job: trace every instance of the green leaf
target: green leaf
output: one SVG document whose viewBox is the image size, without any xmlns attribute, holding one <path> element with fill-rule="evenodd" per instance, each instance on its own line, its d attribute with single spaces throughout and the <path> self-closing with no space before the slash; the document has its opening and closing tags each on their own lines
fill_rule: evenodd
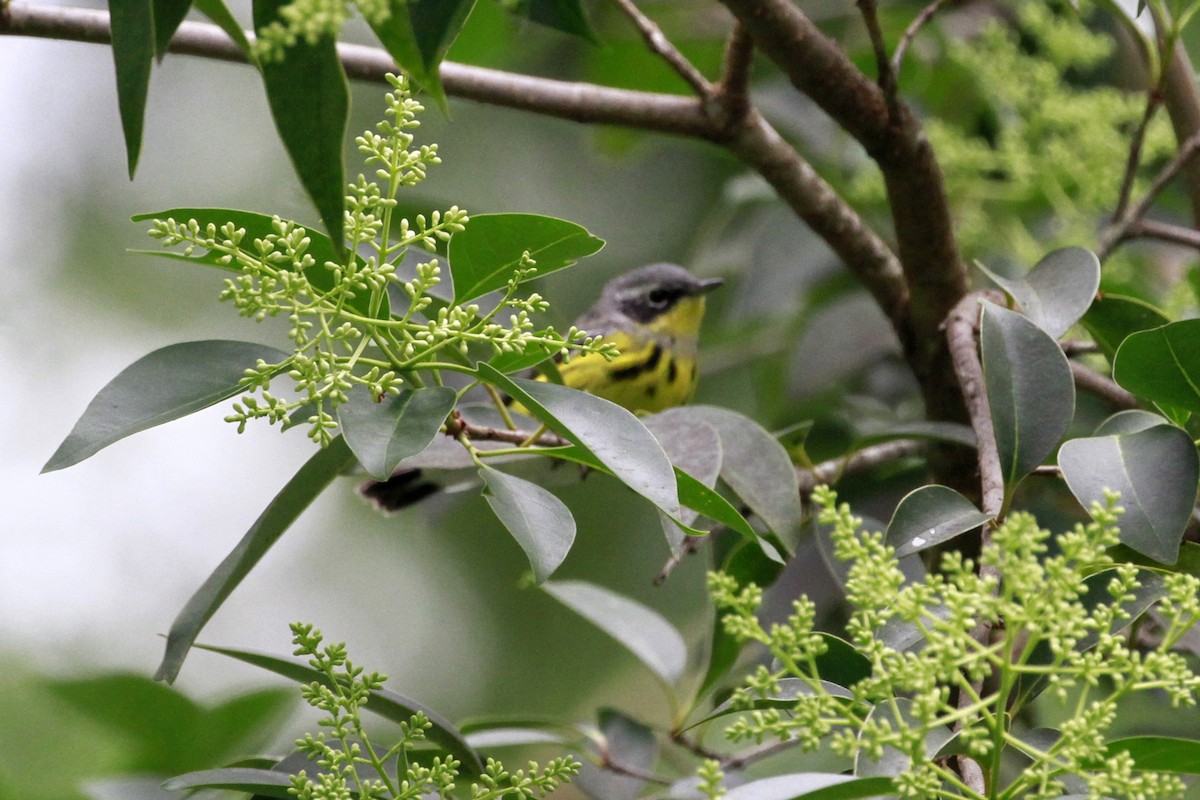
<svg viewBox="0 0 1200 800">
<path fill-rule="evenodd" d="M 314 203 L 336 250 L 340 253 L 343 249 L 346 182 L 344 174 L 343 149 L 349 115 L 349 94 L 347 80 L 333 39 L 325 36 L 315 44 L 309 44 L 302 38 L 285 49 L 282 59 L 261 64 L 264 83 L 274 122 L 303 186 Z M 291 0 L 253 0 L 254 29 L 261 30 L 279 17 L 279 10 Z"/>
<path fill-rule="evenodd" d="M 733 788 L 723 795 L 723 800 L 855 800 L 889 794 L 893 787 L 892 779 L 885 777 L 857 777 L 839 774 L 810 772 L 781 775 L 752 781 Z"/>
<path fill-rule="evenodd" d="M 849 642 L 831 634 L 820 632 L 816 635 L 825 641 L 826 652 L 817 658 L 818 673 L 821 678 L 842 686 L 851 687 L 859 681 L 871 675 L 872 669 L 870 660 Z"/>
<path fill-rule="evenodd" d="M 760 517 L 789 550 L 794 550 L 799 534 L 801 515 L 798 480 L 795 469 L 786 451 L 773 436 L 751 419 L 728 409 L 710 406 L 690 406 L 679 410 L 690 418 L 713 426 L 720 438 L 722 455 L 721 478 L 751 511 Z"/>
<path fill-rule="evenodd" d="M 183 226 L 194 220 L 202 231 L 212 224 L 218 231 L 228 223 L 232 223 L 235 229 L 245 232 L 242 241 L 246 244 L 276 233 L 274 217 L 254 212 L 219 208 L 189 208 L 185 207 L 150 213 L 141 213 L 130 218 L 135 222 L 159 219 L 174 219 Z M 332 271 L 325 266 L 326 262 L 342 263 L 343 259 L 336 251 L 330 238 L 320 231 L 304 226 L 308 243 L 305 253 L 313 258 L 314 265 L 304 270 L 304 274 L 311 286 L 323 293 L 331 292 L 337 285 Z M 238 274 L 241 270 L 236 263 L 222 263 L 223 252 L 198 247 L 191 255 L 165 250 L 139 250 L 135 252 L 177 260 L 192 264 L 209 266 Z M 363 292 L 345 302 L 349 308 L 364 316 L 372 316 L 370 307 L 371 301 L 369 293 Z M 384 292 L 379 310 L 374 316 L 385 320 L 390 314 L 389 300 Z M 362 259 L 355 254 L 356 261 L 362 266 Z"/>
<path fill-rule="evenodd" d="M 1135 433 L 1164 423 L 1164 417 L 1155 413 L 1138 409 L 1131 409 L 1118 412 L 1110 416 L 1098 426 L 1093 435 L 1100 436 Z"/>
<path fill-rule="evenodd" d="M 349 394 L 350 401 L 338 407 L 338 420 L 347 443 L 368 474 L 379 480 L 387 480 L 403 459 L 423 451 L 435 437 L 457 402 L 457 393 L 449 387 L 424 387 L 405 391 L 376 403 L 367 390 Z"/>
<path fill-rule="evenodd" d="M 153 0 L 153 16 L 155 39 L 155 55 L 160 62 L 166 54 L 172 38 L 192 6 L 192 0 Z"/>
<path fill-rule="evenodd" d="M 798 678 L 781 678 L 778 682 L 778 691 L 765 697 L 755 695 L 748 705 L 735 704 L 732 698 L 720 703 L 708 716 L 689 727 L 694 727 L 734 714 L 771 709 L 790 711 L 795 709 L 798 698 L 817 695 L 817 693 L 806 680 Z M 823 692 L 834 698 L 853 699 L 853 693 L 844 687 L 825 680 L 820 680 Z"/>
<path fill-rule="evenodd" d="M 674 469 L 659 443 L 632 412 L 601 398 L 552 383 L 507 377 L 483 362 L 476 367 L 481 380 L 496 386 L 521 403 L 557 434 L 585 447 L 618 479 L 674 518 L 680 518 L 680 506 Z"/>
<path fill-rule="evenodd" d="M 571 35 L 577 36 L 593 43 L 599 43 L 599 39 L 588 21 L 580 0 L 516 0 L 516 2 L 504 4 L 513 13 L 526 17 L 532 21 Z"/>
<path fill-rule="evenodd" d="M 170 791 L 192 791 L 200 789 L 221 789 L 249 793 L 260 796 L 285 799 L 293 796 L 291 789 L 291 778 L 288 773 L 274 770 L 238 767 L 195 771 L 171 778 L 163 783 L 163 789 Z"/>
<path fill-rule="evenodd" d="M 958 423 L 931 421 L 915 421 L 911 422 L 891 423 L 886 430 L 862 435 L 855 439 L 856 450 L 872 444 L 903 439 L 914 439 L 953 443 L 972 448 L 976 447 L 975 435 L 969 425 Z"/>
<path fill-rule="evenodd" d="M 520 264 L 523 254 L 527 252 L 536 262 L 537 271 L 527 281 L 563 269 L 600 250 L 605 243 L 577 224 L 556 218 L 532 214 L 483 214 L 472 216 L 465 228 L 452 236 L 448 248 L 448 256 L 454 284 L 454 303 L 460 304 L 505 287 Z"/>
<path fill-rule="evenodd" d="M 1010 496 L 1018 481 L 1035 468 L 1055 450 L 1073 418 L 1075 393 L 1073 379 L 1066 357 L 1053 339 L 1024 316 L 988 303 L 984 307 L 981 329 L 981 355 L 986 387 L 1005 484 L 1005 491 Z"/>
<path fill-rule="evenodd" d="M 253 567 L 320 493 L 353 462 L 353 456 L 343 437 L 339 436 L 309 459 L 273 499 L 235 547 L 194 594 L 177 616 L 168 635 L 165 653 L 155 675 L 155 679 L 173 682 L 200 630 Z"/>
<path fill-rule="evenodd" d="M 1105 293 L 1098 297 L 1081 320 L 1084 326 L 1111 363 L 1118 349 L 1125 338 L 1134 333 L 1159 327 L 1171 322 L 1163 312 L 1140 299 Z"/>
<path fill-rule="evenodd" d="M 478 471 L 486 485 L 485 497 L 490 507 L 524 550 L 530 561 L 536 583 L 541 584 L 554 572 L 566 557 L 575 539 L 576 525 L 570 510 L 556 496 L 537 484 L 499 471 L 482 464 Z"/>
<path fill-rule="evenodd" d="M 229 10 L 224 0 L 193 0 L 194 7 L 206 16 L 226 33 L 236 44 L 252 65 L 258 66 L 257 58 L 254 54 L 248 39 L 241 26 Z"/>
<path fill-rule="evenodd" d="M 1064 444 L 1059 453 L 1059 464 L 1069 488 L 1086 510 L 1095 502 L 1104 503 L 1104 488 L 1121 492 L 1120 504 L 1125 510 L 1119 521 L 1121 541 L 1138 552 L 1166 564 L 1176 562 L 1182 537 L 1191 514 L 1200 477 L 1200 460 L 1190 436 L 1182 429 L 1164 423 L 1131 433 L 1073 439 Z"/>
<path fill-rule="evenodd" d="M 1137 396 L 1195 412 L 1200 412 L 1200 318 L 1167 324 L 1157 328 L 1132 334 L 1126 338 L 1117 351 L 1113 366 L 1113 377 L 1123 387 Z"/>
<path fill-rule="evenodd" d="M 982 525 L 991 519 L 965 497 L 949 487 L 938 485 L 926 485 L 911 492 L 899 502 L 887 527 L 886 541 L 896 548 L 896 557 L 901 558 L 942 543 Z"/>
<path fill-rule="evenodd" d="M 463 762 L 475 775 L 482 771 L 482 763 L 454 725 L 441 714 L 418 702 L 388 689 L 371 690 L 369 702 L 364 706 L 367 710 L 395 723 L 407 723 L 412 715 L 418 712 L 424 713 L 433 725 L 426 735 L 429 740 L 437 744 Z M 294 660 L 256 651 L 201 644 L 196 644 L 196 648 L 224 655 L 271 672 L 298 683 L 307 684 L 316 681 L 328 686 L 328 676 L 306 664 Z"/>
<path fill-rule="evenodd" d="M 721 460 L 720 440 L 715 430 L 707 424 L 690 422 L 673 412 L 678 409 L 671 409 L 660 413 L 642 417 L 641 421 L 660 443 L 677 473 L 684 472 L 709 489 L 713 488 L 719 475 Z M 659 512 L 662 528 L 672 554 L 678 556 L 687 533 L 666 514 Z M 692 526 L 700 512 L 683 501 L 681 488 L 682 521 Z"/>
<path fill-rule="evenodd" d="M 1200 741 L 1188 739 L 1160 736 L 1136 736 L 1110 741 L 1107 746 L 1106 758 L 1111 758 L 1123 752 L 1128 753 L 1135 763 L 1135 770 L 1170 772 L 1189 774 L 1200 774 Z"/>
<path fill-rule="evenodd" d="M 883 776 L 892 777 L 897 776 L 912 767 L 913 759 L 911 754 L 887 744 L 879 760 L 874 759 L 864 750 L 860 750 L 855 759 L 854 774 L 863 777 Z M 892 730 L 915 727 L 919 724 L 912 714 L 912 702 L 906 698 L 898 697 L 888 703 L 879 703 L 868 713 L 868 720 L 875 725 L 883 725 Z M 955 734 L 947 727 L 938 727 L 928 730 L 924 743 L 926 759 L 932 759 Z"/>
<path fill-rule="evenodd" d="M 290 356 L 286 352 L 254 343 L 222 340 L 207 340 L 171 345 L 152 352 L 125 368 L 96 395 L 66 438 L 43 467 L 43 474 L 79 463 L 105 447 L 129 435 L 182 417 L 230 398 L 242 390 L 240 383 L 245 371 L 260 359 L 277 364 Z"/>
<path fill-rule="evenodd" d="M 605 756 L 613 762 L 630 768 L 632 772 L 650 773 L 658 759 L 659 751 L 658 739 L 652 729 L 618 711 L 606 708 L 600 710 L 598 717 L 599 731 Z M 647 784 L 646 780 L 627 774 L 620 774 L 613 770 L 596 767 L 590 762 L 585 762 L 573 783 L 589 795 L 600 800 L 634 800 L 642 794 Z"/>
<path fill-rule="evenodd" d="M 142 143 L 146 102 L 155 49 L 154 14 L 152 0 L 108 0 L 112 38 L 112 48 L 116 72 L 118 103 L 127 154 L 128 172 L 130 179 L 134 177 Z"/>
<path fill-rule="evenodd" d="M 370 23 L 376 35 L 395 61 L 416 84 L 430 94 L 443 112 L 447 112 L 446 96 L 439 77 L 439 66 L 474 6 L 474 0 L 391 0 L 391 15 L 381 24 Z"/>
<path fill-rule="evenodd" d="M 559 601 L 594 624 L 635 655 L 668 686 L 674 686 L 682 677 L 687 663 L 687 652 L 683 637 L 676 628 L 658 613 L 640 603 L 601 587 L 582 581 L 555 581 L 543 583 L 542 588 Z"/>
<path fill-rule="evenodd" d="M 541 727 L 513 724 L 491 724 L 484 726 L 476 726 L 468 732 L 467 725 L 462 726 L 465 741 L 475 750 L 489 750 L 502 747 L 522 747 L 539 744 L 553 744 L 563 747 L 569 747 L 579 737 L 569 737 L 553 729 L 563 727 L 546 725 Z"/>
<path fill-rule="evenodd" d="M 979 263 L 979 268 L 1017 302 L 1031 321 L 1056 340 L 1066 333 L 1086 312 L 1096 296 L 1100 281 L 1100 263 L 1095 254 L 1083 247 L 1066 247 L 1052 252 L 1044 257 L 1023 279 L 1009 279 L 995 274 Z"/>
</svg>

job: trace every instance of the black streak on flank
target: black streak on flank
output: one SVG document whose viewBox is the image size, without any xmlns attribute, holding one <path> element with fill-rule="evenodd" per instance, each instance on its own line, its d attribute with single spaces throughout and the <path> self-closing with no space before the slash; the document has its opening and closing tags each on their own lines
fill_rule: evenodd
<svg viewBox="0 0 1200 800">
<path fill-rule="evenodd" d="M 674 383 L 677 378 L 677 369 L 675 360 L 672 358 L 668 360 L 667 379 L 667 384 L 669 385 Z"/>
<path fill-rule="evenodd" d="M 654 370 L 662 356 L 662 349 L 660 345 L 656 343 L 653 347 L 651 354 L 644 362 L 620 369 L 614 370 L 611 374 L 612 379 L 618 381 L 632 380 L 642 374 Z"/>
</svg>

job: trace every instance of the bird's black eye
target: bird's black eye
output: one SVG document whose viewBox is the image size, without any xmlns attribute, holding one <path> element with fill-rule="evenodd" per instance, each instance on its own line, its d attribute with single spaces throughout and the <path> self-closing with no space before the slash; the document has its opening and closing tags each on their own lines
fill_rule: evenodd
<svg viewBox="0 0 1200 800">
<path fill-rule="evenodd" d="M 667 290 L 660 288 L 655 288 L 648 293 L 647 298 L 650 305 L 657 308 L 662 308 L 666 306 L 670 298 L 670 294 Z"/>
</svg>

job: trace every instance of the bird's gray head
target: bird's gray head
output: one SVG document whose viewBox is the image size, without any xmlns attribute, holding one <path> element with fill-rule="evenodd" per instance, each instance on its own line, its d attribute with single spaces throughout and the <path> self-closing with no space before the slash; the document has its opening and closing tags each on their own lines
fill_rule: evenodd
<svg viewBox="0 0 1200 800">
<path fill-rule="evenodd" d="M 602 291 L 600 305 L 606 310 L 615 310 L 641 323 L 646 323 L 668 311 L 683 298 L 703 294 L 721 285 L 724 281 L 720 278 L 698 279 L 682 267 L 668 263 L 654 263 L 625 274 L 609 282 Z"/>
</svg>

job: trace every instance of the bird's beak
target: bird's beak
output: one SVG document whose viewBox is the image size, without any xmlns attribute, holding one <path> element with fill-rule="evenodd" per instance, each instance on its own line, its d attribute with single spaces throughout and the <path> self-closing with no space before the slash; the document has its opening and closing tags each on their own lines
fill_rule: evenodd
<svg viewBox="0 0 1200 800">
<path fill-rule="evenodd" d="M 716 288 L 724 284 L 724 279 L 717 277 L 715 278 L 704 279 L 699 281 L 699 288 L 696 294 L 706 294 Z"/>
</svg>

